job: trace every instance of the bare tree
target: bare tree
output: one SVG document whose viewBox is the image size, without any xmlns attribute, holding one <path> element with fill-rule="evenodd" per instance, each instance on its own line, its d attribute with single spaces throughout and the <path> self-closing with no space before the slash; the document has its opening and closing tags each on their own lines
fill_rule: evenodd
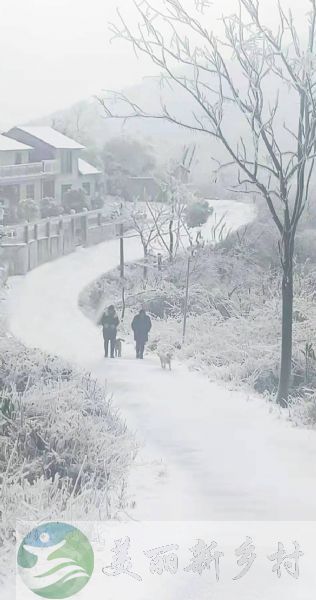
<svg viewBox="0 0 316 600">
<path fill-rule="evenodd" d="M 173 161 L 166 170 L 166 176 L 157 180 L 161 190 L 160 201 L 161 197 L 166 205 L 166 218 L 168 221 L 168 235 L 157 227 L 157 231 L 161 242 L 168 255 L 170 264 L 174 261 L 182 241 L 181 239 L 184 232 L 190 243 L 192 238 L 185 222 L 185 216 L 188 205 L 197 199 L 188 186 L 189 177 L 196 150 L 196 144 L 193 147 L 185 146 L 180 160 Z M 150 204 L 148 205 L 149 213 L 151 210 Z"/>
<path fill-rule="evenodd" d="M 193 194 L 189 190 L 187 185 L 179 181 L 172 173 L 168 173 L 165 181 L 160 181 L 160 185 L 165 203 L 165 215 L 168 222 L 168 234 L 165 232 L 160 232 L 160 237 L 162 245 L 168 254 L 169 262 L 172 263 L 176 256 L 182 241 L 182 236 L 185 230 L 189 238 L 189 236 L 185 222 L 185 215 L 188 203 L 192 200 Z"/>
<path fill-rule="evenodd" d="M 180 163 L 176 164 L 173 171 L 169 176 L 169 202 L 171 209 L 169 224 L 169 254 L 170 262 L 172 262 L 175 256 L 179 246 L 181 232 L 181 228 L 184 222 L 184 214 L 189 191 L 186 185 L 188 182 L 191 169 L 196 150 L 196 144 L 191 148 L 188 146 L 184 147 L 182 158 Z M 176 234 L 176 242 L 175 239 L 175 232 Z"/>
<path fill-rule="evenodd" d="M 163 203 L 157 204 L 146 201 L 147 211 L 156 227 L 156 233 L 161 246 L 167 254 L 170 263 L 172 263 L 176 257 L 180 248 L 186 249 L 188 245 L 193 249 L 196 244 L 201 245 L 202 240 L 202 236 L 200 231 L 191 232 L 187 222 L 187 212 L 190 205 L 196 204 L 198 200 L 194 193 L 189 188 L 187 184 L 181 181 L 170 171 L 164 181 L 160 179 L 159 183 L 164 201 Z"/>
<path fill-rule="evenodd" d="M 86 144 L 90 142 L 88 132 L 87 116 L 86 114 L 87 108 L 85 102 L 79 102 L 68 111 L 66 113 L 54 116 L 51 121 L 51 126 L 65 135 L 74 138 L 78 142 Z"/>
<path fill-rule="evenodd" d="M 148 277 L 148 264 L 150 252 L 154 241 L 159 240 L 161 244 L 164 239 L 164 227 L 167 222 L 168 218 L 165 211 L 165 207 L 162 203 L 160 206 L 152 203 L 147 199 L 145 203 L 148 213 L 146 215 L 137 208 L 137 201 L 131 210 L 126 209 L 133 224 L 134 230 L 138 233 L 143 249 L 143 277 L 146 281 Z"/>
<path fill-rule="evenodd" d="M 191 12 L 183 6 L 181 0 L 133 0 L 139 15 L 139 25 L 134 31 L 119 12 L 119 23 L 112 26 L 113 35 L 130 43 L 137 53 L 147 55 L 162 70 L 162 80 L 174 89 L 179 89 L 192 109 L 190 117 L 183 117 L 180 108 L 175 115 L 163 100 L 159 114 L 152 115 L 122 94 L 116 94 L 119 109 L 116 114 L 106 98 L 101 100 L 108 116 L 129 119 L 134 117 L 164 119 L 194 132 L 202 133 L 220 142 L 229 157 L 224 166 L 237 165 L 239 188 L 259 192 L 268 205 L 273 221 L 279 232 L 279 248 L 282 271 L 282 344 L 278 398 L 280 405 L 286 406 L 289 393 L 292 359 L 293 299 L 293 258 L 296 230 L 308 198 L 315 156 L 316 98 L 315 64 L 316 0 L 309 0 L 310 10 L 306 20 L 308 35 L 300 37 L 291 12 L 284 9 L 279 0 L 275 3 L 279 27 L 273 32 L 262 20 L 259 0 L 236 0 L 237 12 L 222 19 L 224 35 L 219 40 L 207 27 L 207 1 L 196 0 Z M 238 111 L 245 128 L 245 135 L 236 139 L 227 123 L 235 115 L 234 110 Z M 292 106 L 291 122 L 285 123 L 280 104 L 282 89 Z M 202 18 L 197 11 L 205 11 Z M 237 82 L 236 69 L 240 75 Z"/>
</svg>

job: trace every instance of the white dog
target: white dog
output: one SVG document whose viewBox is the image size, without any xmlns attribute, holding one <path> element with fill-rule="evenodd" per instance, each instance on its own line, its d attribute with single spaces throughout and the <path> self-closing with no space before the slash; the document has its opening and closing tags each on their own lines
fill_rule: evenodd
<svg viewBox="0 0 316 600">
<path fill-rule="evenodd" d="M 169 370 L 171 370 L 171 366 L 172 356 L 171 352 L 167 352 L 159 351 L 158 353 L 158 357 L 159 356 L 162 369 L 166 369 L 167 365 L 169 368 Z"/>
</svg>

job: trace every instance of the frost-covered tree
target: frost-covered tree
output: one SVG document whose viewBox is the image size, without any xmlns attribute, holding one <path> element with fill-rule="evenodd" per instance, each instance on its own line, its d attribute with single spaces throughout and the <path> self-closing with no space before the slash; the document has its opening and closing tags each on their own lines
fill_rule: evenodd
<svg viewBox="0 0 316 600">
<path fill-rule="evenodd" d="M 149 57 L 162 73 L 162 84 L 167 82 L 169 99 L 162 99 L 161 110 L 152 114 L 143 106 L 137 105 L 122 94 L 116 94 L 117 110 L 104 101 L 104 107 L 108 116 L 129 119 L 134 117 L 163 119 L 214 140 L 226 153 L 228 161 L 219 165 L 221 171 L 227 166 L 238 168 L 238 189 L 259 193 L 266 201 L 272 220 L 278 231 L 280 260 L 282 269 L 282 341 L 278 401 L 283 406 L 287 405 L 291 375 L 293 319 L 293 259 L 296 231 L 308 199 L 315 158 L 316 104 L 316 64 L 315 50 L 316 28 L 316 0 L 309 0 L 310 11 L 306 18 L 306 34 L 301 36 L 295 24 L 291 12 L 286 10 L 280 2 L 276 2 L 276 26 L 273 31 L 263 20 L 261 10 L 264 0 L 236 0 L 237 11 L 222 18 L 223 36 L 217 37 L 212 31 L 212 20 L 208 16 L 209 3 L 204 0 L 192 0 L 191 10 L 180 0 L 133 0 L 140 19 L 135 29 L 119 12 L 119 24 L 112 26 L 114 36 L 130 43 L 137 53 Z M 173 92 L 180 94 L 180 103 L 169 102 Z M 291 102 L 291 110 L 285 119 L 284 106 Z M 233 123 L 241 124 L 243 133 L 237 134 Z"/>
<path fill-rule="evenodd" d="M 167 203 L 169 212 L 168 233 L 168 240 L 165 236 L 161 238 L 163 245 L 167 251 L 170 263 L 172 263 L 180 246 L 182 229 L 185 225 L 185 215 L 188 205 L 191 205 L 194 195 L 188 187 L 189 176 L 196 149 L 195 144 L 192 149 L 188 146 L 184 147 L 183 153 L 180 161 L 176 159 L 167 171 L 166 176 L 160 180 L 160 185 L 162 192 L 162 198 Z"/>
<path fill-rule="evenodd" d="M 167 223 L 167 227 L 163 231 L 157 226 L 157 233 L 161 243 L 168 256 L 170 264 L 173 262 L 181 245 L 183 234 L 190 238 L 186 225 L 185 215 L 188 205 L 194 201 L 195 197 L 191 190 L 189 189 L 187 184 L 183 183 L 172 173 L 168 172 L 165 178 L 160 180 L 159 184 L 161 191 L 161 197 L 165 206 L 164 212 L 164 224 Z M 151 212 L 151 205 L 149 204 L 147 209 Z"/>
<path fill-rule="evenodd" d="M 196 202 L 190 204 L 187 208 L 185 218 L 186 216 L 186 221 L 189 228 L 199 227 L 206 223 L 209 217 L 212 213 L 212 209 L 210 208 L 209 203 L 205 200 L 196 200 Z"/>
<path fill-rule="evenodd" d="M 79 212 L 83 211 L 84 208 L 89 208 L 89 204 L 85 193 L 82 188 L 77 189 L 72 189 L 66 192 L 63 197 L 62 201 L 62 205 L 65 212 L 68 213 L 72 210 Z"/>
<path fill-rule="evenodd" d="M 140 211 L 136 201 L 131 207 L 126 206 L 124 212 L 125 216 L 132 222 L 134 230 L 138 233 L 143 250 L 143 279 L 147 281 L 148 275 L 148 266 L 150 253 L 154 242 L 157 241 L 161 244 L 165 233 L 165 227 L 168 220 L 168 212 L 166 213 L 165 205 L 152 203 L 149 199 L 146 199 L 145 203 L 146 211 Z"/>
<path fill-rule="evenodd" d="M 39 208 L 36 202 L 30 198 L 22 199 L 18 204 L 17 208 L 17 212 L 19 220 L 31 222 L 39 218 Z"/>
</svg>

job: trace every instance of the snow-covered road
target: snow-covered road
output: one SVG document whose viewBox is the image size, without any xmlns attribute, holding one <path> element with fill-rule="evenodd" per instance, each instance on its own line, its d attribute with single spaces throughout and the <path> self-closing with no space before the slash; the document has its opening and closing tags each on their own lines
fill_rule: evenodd
<svg viewBox="0 0 316 600">
<path fill-rule="evenodd" d="M 316 436 L 314 432 L 295 429 L 283 420 L 269 413 L 268 406 L 260 399 L 248 398 L 242 393 L 230 392 L 197 373 L 189 372 L 184 365 L 175 364 L 173 372 L 162 371 L 156 357 L 147 358 L 144 362 L 135 361 L 132 344 L 125 346 L 122 360 L 104 361 L 100 331 L 79 311 L 77 302 L 80 291 L 91 281 L 118 264 L 119 241 L 114 240 L 89 249 L 80 249 L 75 253 L 40 267 L 26 276 L 11 281 L 9 325 L 12 333 L 26 344 L 57 354 L 82 366 L 102 381 L 107 380 L 109 389 L 128 423 L 144 444 L 131 477 L 131 486 L 136 504 L 132 514 L 137 518 L 152 520 L 279 520 L 310 520 L 316 518 Z M 235 228 L 250 220 L 253 207 L 231 202 L 217 203 L 217 217 L 226 212 L 227 227 Z M 126 257 L 131 261 L 141 257 L 141 249 L 136 238 L 126 240 Z"/>
</svg>

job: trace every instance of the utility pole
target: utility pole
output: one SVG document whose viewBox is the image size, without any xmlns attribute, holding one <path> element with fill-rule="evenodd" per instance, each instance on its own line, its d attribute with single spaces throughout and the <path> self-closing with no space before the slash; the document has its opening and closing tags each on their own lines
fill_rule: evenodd
<svg viewBox="0 0 316 600">
<path fill-rule="evenodd" d="M 187 317 L 188 307 L 189 287 L 190 274 L 191 256 L 189 256 L 188 259 L 187 269 L 186 284 L 186 292 L 185 299 L 184 312 L 183 329 L 182 342 L 184 345 L 186 333 Z"/>
<path fill-rule="evenodd" d="M 120 234 L 119 232 L 120 240 L 120 276 L 122 280 L 124 277 L 124 226 L 123 221 L 120 225 Z"/>
<path fill-rule="evenodd" d="M 122 283 L 122 309 L 121 320 L 123 321 L 125 313 L 125 292 L 124 279 L 125 271 L 124 266 L 125 268 L 124 261 L 124 225 L 122 221 L 120 224 L 119 232 L 120 240 L 120 276 Z"/>
<path fill-rule="evenodd" d="M 158 271 L 162 271 L 162 254 L 160 253 L 158 253 Z"/>
<path fill-rule="evenodd" d="M 125 311 L 126 307 L 125 300 L 125 288 L 123 284 L 122 291 L 122 306 L 121 317 L 121 321 L 123 321 L 125 316 Z"/>
</svg>

